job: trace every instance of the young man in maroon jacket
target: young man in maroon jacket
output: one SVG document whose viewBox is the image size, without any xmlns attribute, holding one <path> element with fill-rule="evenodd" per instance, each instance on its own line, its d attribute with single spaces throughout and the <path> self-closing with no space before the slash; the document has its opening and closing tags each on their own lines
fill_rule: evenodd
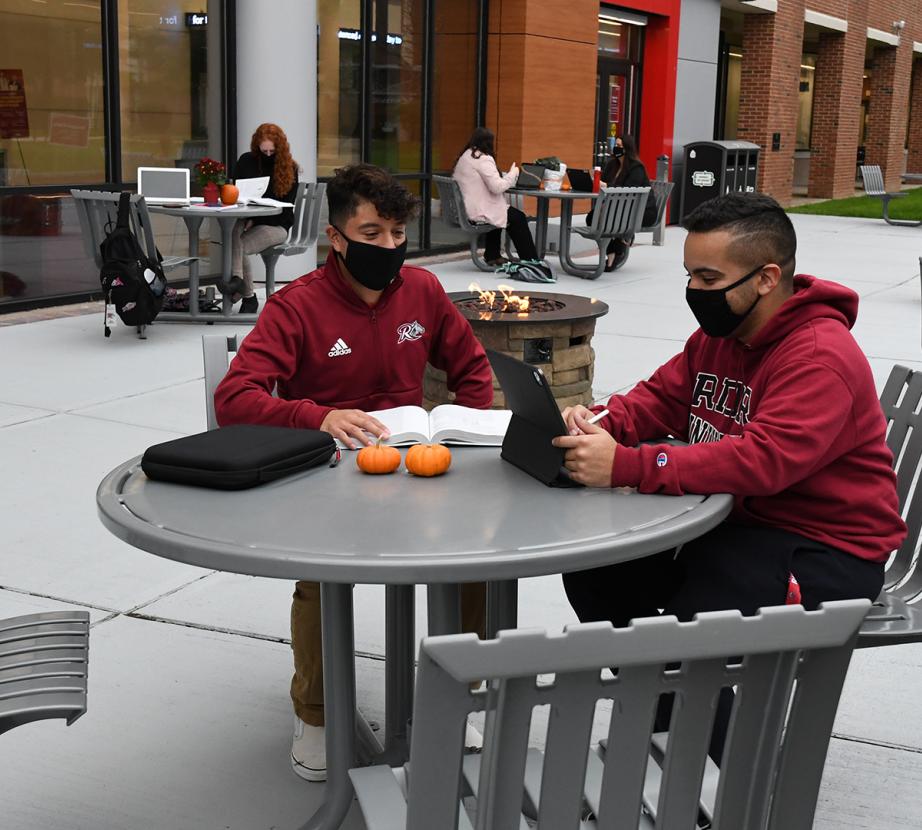
<svg viewBox="0 0 922 830">
<path fill-rule="evenodd" d="M 595 487 L 631 486 L 645 493 L 731 493 L 736 498 L 731 516 L 714 530 L 676 550 L 605 568 L 563 575 L 568 598 L 582 621 L 606 620 L 623 627 L 631 618 L 666 613 L 688 621 L 697 612 L 732 609 L 751 615 L 760 607 L 798 601 L 811 610 L 824 601 L 877 596 L 881 589 L 885 560 L 904 538 L 906 528 L 899 514 L 892 457 L 885 443 L 885 423 L 868 362 L 849 330 L 856 319 L 858 298 L 850 288 L 795 273 L 796 236 L 788 216 L 772 198 L 759 194 L 733 194 L 707 201 L 686 218 L 685 266 L 688 276 L 686 299 L 699 324 L 682 351 L 626 395 L 614 395 L 606 404 L 609 414 L 596 426 L 586 422 L 593 412 L 579 406 L 563 413 L 571 434 L 553 441 L 567 450 L 565 464 L 575 481 Z M 647 443 L 666 436 L 678 437 L 689 446 Z"/>
<path fill-rule="evenodd" d="M 272 295 L 214 395 L 219 424 L 255 423 L 325 430 L 351 448 L 385 435 L 385 426 L 366 412 L 422 402 L 425 363 L 446 371 L 448 384 L 459 405 L 488 409 L 493 395 L 491 368 L 468 322 L 453 305 L 435 276 L 424 269 L 403 265 L 407 247 L 406 223 L 417 207 L 417 199 L 383 169 L 363 164 L 340 169 L 327 186 L 331 253 L 323 266 Z M 291 618 L 295 672 L 290 689 L 296 716 L 291 758 L 294 771 L 305 780 L 323 781 L 326 777 L 319 584 L 298 581 L 294 595 Z M 484 606 L 483 585 L 462 588 L 462 617 L 465 631 L 479 630 Z"/>
</svg>

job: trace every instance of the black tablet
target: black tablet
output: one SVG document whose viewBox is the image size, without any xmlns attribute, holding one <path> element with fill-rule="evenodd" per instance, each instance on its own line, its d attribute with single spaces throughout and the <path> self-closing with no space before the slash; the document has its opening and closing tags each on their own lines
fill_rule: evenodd
<svg viewBox="0 0 922 830">
<path fill-rule="evenodd" d="M 502 444 L 501 457 L 549 486 L 578 486 L 567 475 L 563 465 L 565 450 L 551 445 L 551 439 L 568 433 L 558 405 L 545 375 L 539 368 L 488 348 L 487 355 L 505 396 L 506 405 L 513 413 Z"/>
</svg>

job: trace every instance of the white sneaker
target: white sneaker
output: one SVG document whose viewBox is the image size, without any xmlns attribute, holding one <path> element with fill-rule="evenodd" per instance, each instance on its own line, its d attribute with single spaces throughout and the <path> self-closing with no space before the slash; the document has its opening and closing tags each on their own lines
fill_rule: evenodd
<svg viewBox="0 0 922 830">
<path fill-rule="evenodd" d="M 294 732 L 290 756 L 293 772 L 302 779 L 313 782 L 325 782 L 327 777 L 326 760 L 325 728 L 306 724 L 295 715 Z"/>
</svg>

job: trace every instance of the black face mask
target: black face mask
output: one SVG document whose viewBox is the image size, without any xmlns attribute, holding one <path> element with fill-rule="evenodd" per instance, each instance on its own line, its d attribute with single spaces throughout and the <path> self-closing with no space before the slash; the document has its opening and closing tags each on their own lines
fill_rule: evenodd
<svg viewBox="0 0 922 830">
<path fill-rule="evenodd" d="M 727 293 L 746 282 L 761 271 L 766 265 L 761 265 L 723 289 L 700 289 L 686 288 L 686 301 L 703 331 L 708 335 L 714 337 L 726 337 L 732 334 L 753 310 L 761 297 L 759 294 L 746 311 L 740 314 L 732 310 L 727 300 Z"/>
<path fill-rule="evenodd" d="M 623 147 L 616 146 L 612 151 L 612 156 L 615 158 L 620 158 L 624 156 L 625 151 Z"/>
<path fill-rule="evenodd" d="M 337 253 L 349 273 L 363 286 L 373 291 L 382 291 L 391 283 L 398 274 L 404 262 L 407 251 L 407 239 L 395 248 L 388 248 L 354 240 L 348 237 L 335 225 L 333 226 L 348 243 L 345 257 Z"/>
</svg>

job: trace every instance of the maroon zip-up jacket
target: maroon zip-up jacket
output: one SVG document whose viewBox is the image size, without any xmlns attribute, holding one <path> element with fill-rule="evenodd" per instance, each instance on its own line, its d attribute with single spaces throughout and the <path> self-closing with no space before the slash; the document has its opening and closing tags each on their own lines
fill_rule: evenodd
<svg viewBox="0 0 922 830">
<path fill-rule="evenodd" d="M 406 265 L 372 308 L 362 301 L 339 273 L 335 257 L 331 255 L 322 267 L 295 280 L 269 298 L 253 331 L 246 337 L 214 396 L 218 424 L 252 423 L 317 429 L 331 409 L 358 409 L 369 411 L 422 403 L 425 362 L 447 372 L 448 389 L 456 393 L 456 404 L 477 408 L 489 408 L 493 395 L 491 370 L 484 351 L 468 323 L 452 303 L 435 276 L 424 269 Z M 271 396 L 277 385 L 278 397 Z"/>
</svg>

